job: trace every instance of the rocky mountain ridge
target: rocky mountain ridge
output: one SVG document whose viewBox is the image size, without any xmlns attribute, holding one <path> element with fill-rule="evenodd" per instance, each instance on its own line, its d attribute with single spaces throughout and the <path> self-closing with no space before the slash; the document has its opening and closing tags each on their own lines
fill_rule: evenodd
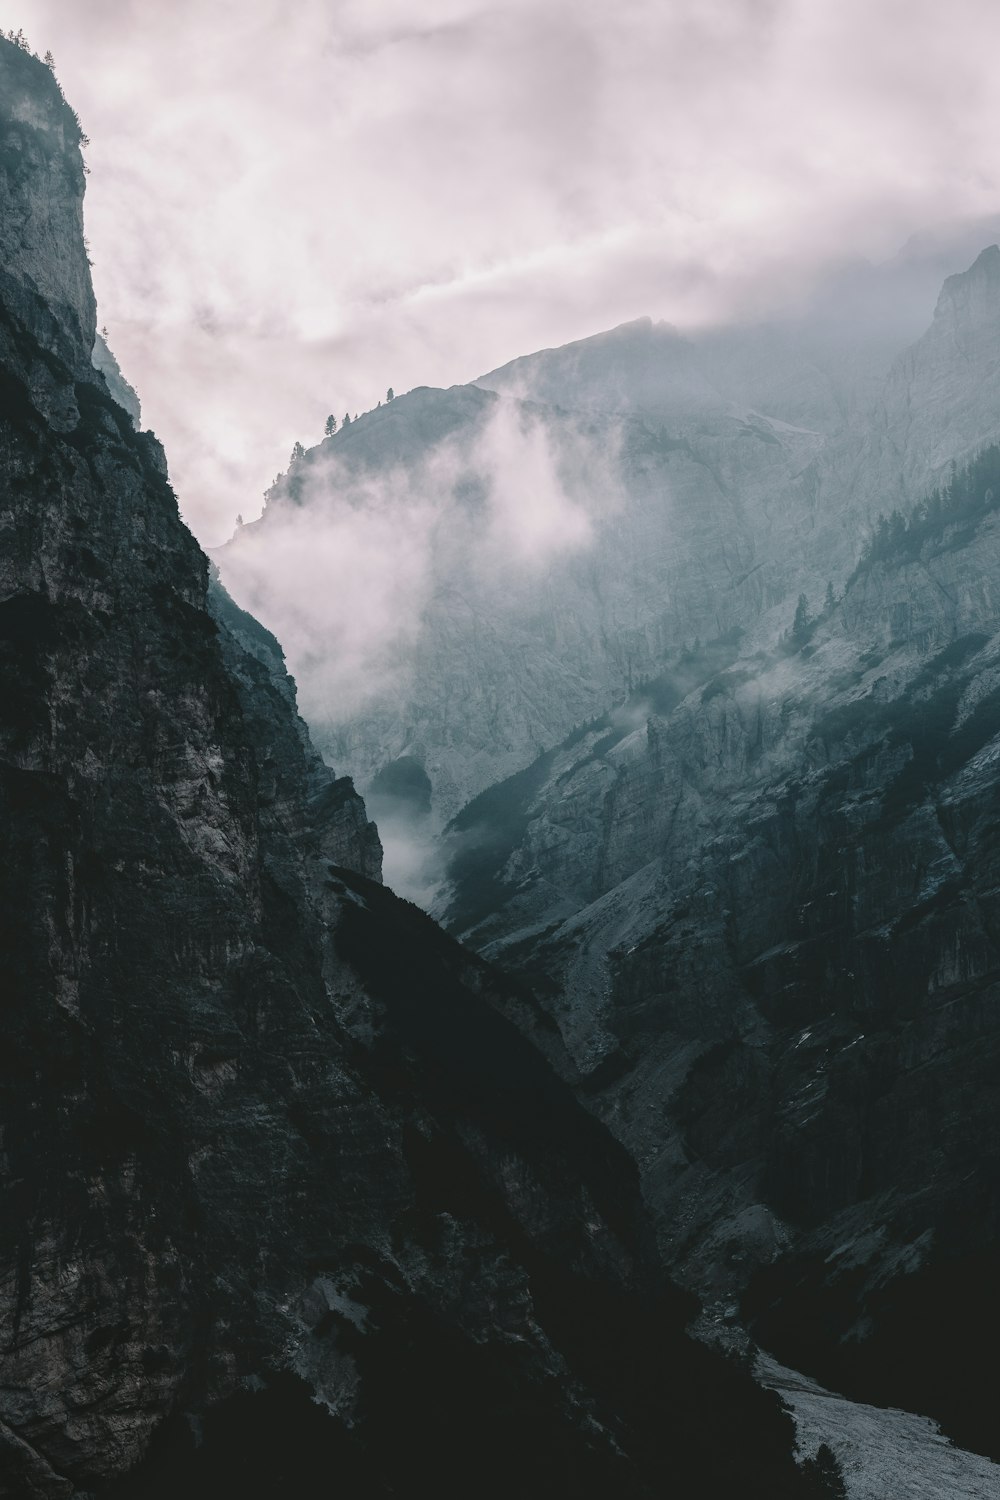
<svg viewBox="0 0 1000 1500">
<path fill-rule="evenodd" d="M 790 624 L 800 592 L 816 611 L 829 584 L 842 588 L 877 517 L 918 494 L 998 434 L 995 348 L 1000 310 L 994 247 L 945 285 L 930 329 L 907 348 L 898 342 L 912 315 L 872 332 L 788 324 L 686 337 L 646 319 L 561 349 L 524 357 L 470 387 L 415 391 L 365 416 L 314 449 L 270 493 L 263 517 L 219 552 L 220 566 L 235 595 L 284 636 L 320 748 L 368 791 L 395 760 L 417 761 L 430 784 L 435 828 L 491 783 L 524 768 L 574 728 L 626 699 L 640 681 L 658 677 L 682 649 L 741 630 L 766 650 Z M 392 674 L 372 656 L 358 701 L 330 692 L 324 667 L 325 615 L 296 584 L 334 523 L 329 544 L 365 552 L 375 515 L 403 529 L 421 504 L 431 512 L 421 586 L 397 601 L 403 628 L 387 645 Z M 519 524 L 526 525 L 553 483 L 562 495 L 570 545 L 550 548 L 541 565 L 498 551 L 489 525 L 514 490 Z M 506 471 L 487 434 L 502 420 Z M 544 480 L 533 460 L 539 445 L 551 456 Z"/>
</svg>

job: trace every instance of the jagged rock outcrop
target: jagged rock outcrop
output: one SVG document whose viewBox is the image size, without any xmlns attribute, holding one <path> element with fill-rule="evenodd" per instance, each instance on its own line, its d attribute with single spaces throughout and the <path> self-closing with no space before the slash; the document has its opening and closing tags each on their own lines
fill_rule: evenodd
<svg viewBox="0 0 1000 1500">
<path fill-rule="evenodd" d="M 684 1336 L 693 1304 L 658 1277 L 629 1159 L 500 1012 L 532 1004 L 378 883 L 378 840 L 355 793 L 312 753 L 275 641 L 210 583 L 206 560 L 180 520 L 158 444 L 137 430 L 92 366 L 93 303 L 79 223 L 83 182 L 75 122 L 43 64 L 0 40 L 0 382 L 0 684 L 0 944 L 5 1044 L 0 1054 L 0 1306 L 0 1492 L 12 1497 L 340 1494 L 651 1496 L 676 1488 L 712 1497 L 803 1495 L 784 1416 L 746 1374 Z"/>
</svg>

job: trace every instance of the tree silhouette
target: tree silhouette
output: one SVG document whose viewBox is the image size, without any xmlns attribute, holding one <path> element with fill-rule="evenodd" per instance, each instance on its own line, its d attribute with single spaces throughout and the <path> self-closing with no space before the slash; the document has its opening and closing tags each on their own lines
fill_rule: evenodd
<svg viewBox="0 0 1000 1500">
<path fill-rule="evenodd" d="M 325 425 L 325 433 L 328 437 L 334 435 L 337 429 L 337 418 L 332 414 L 327 417 Z"/>
<path fill-rule="evenodd" d="M 296 441 L 293 447 L 290 458 L 290 464 L 294 464 L 303 458 L 305 454 L 305 450 L 301 442 Z"/>
<path fill-rule="evenodd" d="M 342 425 L 345 428 L 351 424 L 351 417 L 349 413 L 345 413 L 343 420 Z"/>
<path fill-rule="evenodd" d="M 390 402 L 394 399 L 394 392 L 392 387 L 390 386 L 387 391 L 386 399 Z"/>
<path fill-rule="evenodd" d="M 815 1458 L 806 1460 L 802 1466 L 804 1476 L 816 1497 L 832 1497 L 832 1500 L 846 1500 L 847 1493 L 842 1468 L 831 1448 L 825 1442 L 819 1446 Z"/>
<path fill-rule="evenodd" d="M 800 594 L 798 600 L 791 631 L 791 640 L 798 646 L 805 644 L 809 637 L 810 631 L 810 621 L 808 603 L 805 594 Z"/>
</svg>

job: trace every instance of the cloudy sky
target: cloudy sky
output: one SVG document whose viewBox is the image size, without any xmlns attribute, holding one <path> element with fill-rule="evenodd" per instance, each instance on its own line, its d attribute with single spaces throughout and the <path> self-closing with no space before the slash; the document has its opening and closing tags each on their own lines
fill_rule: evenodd
<svg viewBox="0 0 1000 1500">
<path fill-rule="evenodd" d="M 913 231 L 997 210 L 1000 7 L 988 0 L 636 0 L 169 0 L 0 0 L 0 24 L 24 29 L 33 48 L 54 52 L 57 73 L 90 138 L 87 225 L 101 316 L 123 368 L 142 395 L 145 421 L 165 442 L 185 517 L 208 546 L 228 536 L 237 510 L 251 518 L 294 441 L 317 442 L 327 412 L 362 411 L 393 387 L 462 382 L 515 356 L 647 313 L 687 326 L 765 310 L 816 268 L 846 256 L 889 257 Z"/>
</svg>

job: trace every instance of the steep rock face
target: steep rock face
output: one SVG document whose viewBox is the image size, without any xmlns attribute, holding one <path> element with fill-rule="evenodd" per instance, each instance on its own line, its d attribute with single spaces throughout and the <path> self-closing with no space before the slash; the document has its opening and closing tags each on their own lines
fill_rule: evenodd
<svg viewBox="0 0 1000 1500">
<path fill-rule="evenodd" d="M 181 522 L 156 441 L 136 430 L 91 366 L 93 303 L 77 221 L 83 174 L 64 106 L 47 69 L 0 41 L 0 204 L 15 206 L 18 255 L 0 291 L 0 537 L 0 945 L 6 1038 L 0 1061 L 0 1281 L 4 1314 L 0 1375 L 0 1489 L 13 1497 L 328 1494 L 331 1482 L 356 1497 L 397 1493 L 654 1496 L 676 1481 L 709 1496 L 804 1494 L 788 1449 L 788 1422 L 746 1376 L 684 1337 L 692 1304 L 657 1277 L 628 1159 L 499 1011 L 532 1005 L 378 883 L 378 841 L 349 782 L 336 780 L 310 748 L 275 641 L 209 582 L 207 563 Z"/>
<path fill-rule="evenodd" d="M 4 48 L 0 66 L 0 88 L 4 101 L 4 151 L 0 213 L 0 281 L 5 303 L 45 352 L 56 354 L 77 374 L 88 371 L 96 332 L 96 307 L 85 255 L 80 252 L 83 240 L 83 179 L 73 158 L 82 134 L 77 119 L 65 101 L 51 99 L 51 75 L 44 64 L 17 49 Z M 36 396 L 44 392 L 45 362 L 43 353 L 34 359 L 31 371 Z"/>
<path fill-rule="evenodd" d="M 590 727 L 528 772 L 470 805 L 453 825 L 451 925 L 479 948 L 529 979 L 560 1026 L 560 1042 L 539 1040 L 639 1161 L 667 1256 L 703 1292 L 733 1302 L 742 1291 L 761 1337 L 838 1388 L 939 1416 L 954 1436 L 996 1457 L 992 1355 L 998 1333 L 990 1288 L 1000 1225 L 997 1191 L 997 973 L 996 762 L 1000 747 L 1000 534 L 996 510 L 1000 465 L 996 454 L 978 466 L 967 512 L 923 522 L 855 575 L 844 597 L 785 649 L 740 658 L 715 651 L 676 665 L 677 706 L 651 715 L 649 699 Z"/>
</svg>

